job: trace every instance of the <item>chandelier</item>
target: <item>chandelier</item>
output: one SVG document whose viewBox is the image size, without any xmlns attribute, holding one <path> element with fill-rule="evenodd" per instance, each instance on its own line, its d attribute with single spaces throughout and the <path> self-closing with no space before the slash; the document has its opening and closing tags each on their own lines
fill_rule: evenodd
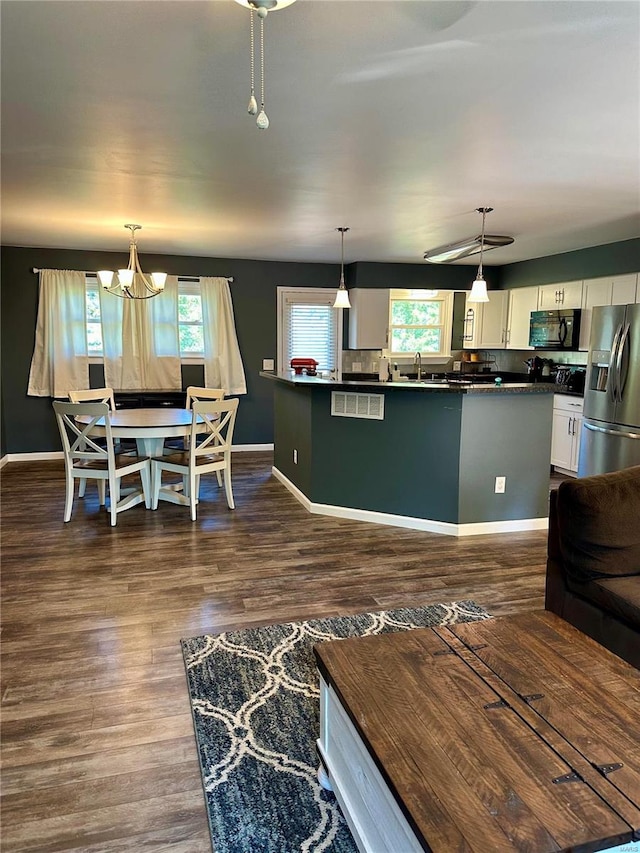
<svg viewBox="0 0 640 853">
<path fill-rule="evenodd" d="M 250 96 L 247 110 L 250 115 L 257 115 L 256 124 L 259 129 L 267 129 L 269 125 L 269 120 L 265 111 L 265 73 L 264 50 L 264 22 L 269 11 L 277 11 L 290 5 L 296 0 L 235 0 L 241 5 L 250 10 Z M 261 103 L 259 113 L 255 90 L 255 46 L 254 23 L 254 11 L 260 19 L 260 57 L 261 79 Z"/>
<path fill-rule="evenodd" d="M 143 273 L 139 261 L 135 236 L 135 232 L 143 227 L 137 224 L 124 224 L 125 228 L 131 231 L 129 263 L 126 269 L 117 270 L 117 282 L 113 284 L 114 272 L 109 270 L 99 270 L 97 274 L 100 284 L 106 291 L 122 298 L 139 299 L 147 299 L 157 295 L 164 290 L 167 274 L 163 272 L 154 272 L 150 274 Z"/>
<path fill-rule="evenodd" d="M 339 227 L 334 230 L 341 232 L 341 269 L 339 287 L 337 291 L 333 307 L 336 308 L 351 308 L 347 289 L 346 289 L 344 277 L 344 233 L 351 229 L 347 227 Z"/>
</svg>

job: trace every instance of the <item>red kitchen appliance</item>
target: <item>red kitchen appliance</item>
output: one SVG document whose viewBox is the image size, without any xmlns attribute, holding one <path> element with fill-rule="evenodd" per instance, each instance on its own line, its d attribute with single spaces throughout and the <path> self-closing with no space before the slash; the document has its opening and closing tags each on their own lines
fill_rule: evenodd
<svg viewBox="0 0 640 853">
<path fill-rule="evenodd" d="M 314 358 L 292 358 L 290 362 L 290 366 L 294 371 L 295 375 L 302 375 L 304 371 L 308 377 L 317 375 L 316 369 L 319 363 Z"/>
</svg>

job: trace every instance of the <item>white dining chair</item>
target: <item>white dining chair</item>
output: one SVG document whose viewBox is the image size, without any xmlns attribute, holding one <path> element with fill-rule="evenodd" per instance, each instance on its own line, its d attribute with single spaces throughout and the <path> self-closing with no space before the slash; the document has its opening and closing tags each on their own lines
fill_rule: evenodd
<svg viewBox="0 0 640 853">
<path fill-rule="evenodd" d="M 196 520 L 196 506 L 199 500 L 200 478 L 202 474 L 214 472 L 223 474 L 225 493 L 229 508 L 234 509 L 231 474 L 231 454 L 232 440 L 238 404 L 238 398 L 215 401 L 194 401 L 192 405 L 192 421 L 188 449 L 152 459 L 152 509 L 157 509 L 159 500 L 190 506 L 192 522 Z M 183 476 L 184 492 L 162 487 L 162 471 L 174 472 Z"/>
<path fill-rule="evenodd" d="M 190 410 L 194 401 L 213 400 L 219 400 L 224 399 L 225 393 L 224 389 L 216 388 L 211 388 L 195 386 L 188 386 L 186 392 L 186 402 L 185 407 Z"/>
<path fill-rule="evenodd" d="M 69 400 L 74 403 L 85 402 L 102 402 L 108 404 L 111 412 L 116 412 L 116 407 L 114 393 L 113 389 L 109 387 L 96 388 L 79 390 L 70 390 L 68 393 Z M 125 452 L 137 454 L 135 448 L 131 447 L 125 447 L 119 439 L 114 442 L 114 450 L 116 454 Z M 79 485 L 78 496 L 83 499 L 86 489 L 86 478 L 82 478 Z M 96 442 L 99 444 L 103 443 L 101 438 Z"/>
<path fill-rule="evenodd" d="M 121 498 L 121 478 L 129 474 L 140 472 L 145 505 L 149 509 L 151 501 L 150 476 L 150 459 L 141 457 L 115 454 L 109 414 L 109 407 L 106 403 L 84 402 L 78 403 L 54 401 L 53 406 L 62 441 L 65 461 L 66 493 L 64 521 L 69 522 L 72 512 L 75 480 L 97 479 L 101 506 L 106 504 L 105 485 L 109 484 L 109 509 L 111 526 L 115 526 L 117 514 L 141 502 L 140 492 L 135 491 Z M 104 444 L 99 444 L 91 433 L 97 422 L 102 419 L 105 431 Z M 76 419 L 81 416 L 87 416 L 87 423 L 79 423 Z"/>
<path fill-rule="evenodd" d="M 193 402 L 197 401 L 212 400 L 221 400 L 225 398 L 225 393 L 224 389 L 218 388 L 211 388 L 199 386 L 188 386 L 186 392 L 186 398 L 185 409 L 191 409 Z M 188 451 L 190 439 L 188 435 L 183 439 L 183 448 Z M 221 471 L 216 472 L 218 485 L 222 486 Z M 172 452 L 169 446 L 168 453 Z"/>
</svg>

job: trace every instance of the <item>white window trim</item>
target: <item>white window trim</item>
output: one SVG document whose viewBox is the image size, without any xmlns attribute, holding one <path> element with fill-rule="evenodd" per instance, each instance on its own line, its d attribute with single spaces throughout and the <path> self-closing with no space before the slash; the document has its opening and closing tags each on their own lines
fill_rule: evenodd
<svg viewBox="0 0 640 853">
<path fill-rule="evenodd" d="M 293 294 L 298 296 L 307 295 L 327 296 L 332 294 L 335 298 L 335 288 L 323 288 L 289 287 L 277 286 L 277 372 L 281 374 L 289 372 L 289 365 L 286 359 L 286 344 L 283 333 L 284 327 L 284 313 L 285 301 L 288 294 Z M 338 312 L 337 317 L 336 345 L 335 360 L 337 368 L 341 370 L 343 333 L 343 309 L 333 309 Z"/>
<path fill-rule="evenodd" d="M 422 352 L 421 357 L 422 362 L 442 363 L 451 357 L 452 351 L 451 346 L 453 326 L 453 312 L 455 291 L 443 290 L 436 290 L 422 291 L 415 289 L 402 289 L 392 288 L 389 292 L 389 318 L 388 322 L 389 332 L 389 344 L 392 339 L 392 299 L 440 299 L 443 303 L 443 320 L 442 324 L 444 348 L 438 353 Z M 413 358 L 415 354 L 403 352 L 395 352 L 389 349 L 387 355 L 395 361 L 400 361 Z M 427 292 L 432 295 L 427 296 Z"/>
</svg>

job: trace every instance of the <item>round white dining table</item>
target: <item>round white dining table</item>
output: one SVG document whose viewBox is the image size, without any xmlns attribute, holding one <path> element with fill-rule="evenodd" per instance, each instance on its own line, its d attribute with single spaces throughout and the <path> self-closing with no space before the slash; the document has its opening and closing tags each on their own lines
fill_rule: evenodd
<svg viewBox="0 0 640 853">
<path fill-rule="evenodd" d="M 135 440 L 139 456 L 162 456 L 164 441 L 168 438 L 186 436 L 190 434 L 192 421 L 192 410 L 168 407 L 166 408 L 136 408 L 116 410 L 110 413 L 111 432 L 114 438 Z M 98 421 L 92 430 L 92 434 L 103 437 L 106 431 L 103 423 Z M 88 423 L 91 417 L 84 415 L 77 418 L 78 423 Z"/>
</svg>

